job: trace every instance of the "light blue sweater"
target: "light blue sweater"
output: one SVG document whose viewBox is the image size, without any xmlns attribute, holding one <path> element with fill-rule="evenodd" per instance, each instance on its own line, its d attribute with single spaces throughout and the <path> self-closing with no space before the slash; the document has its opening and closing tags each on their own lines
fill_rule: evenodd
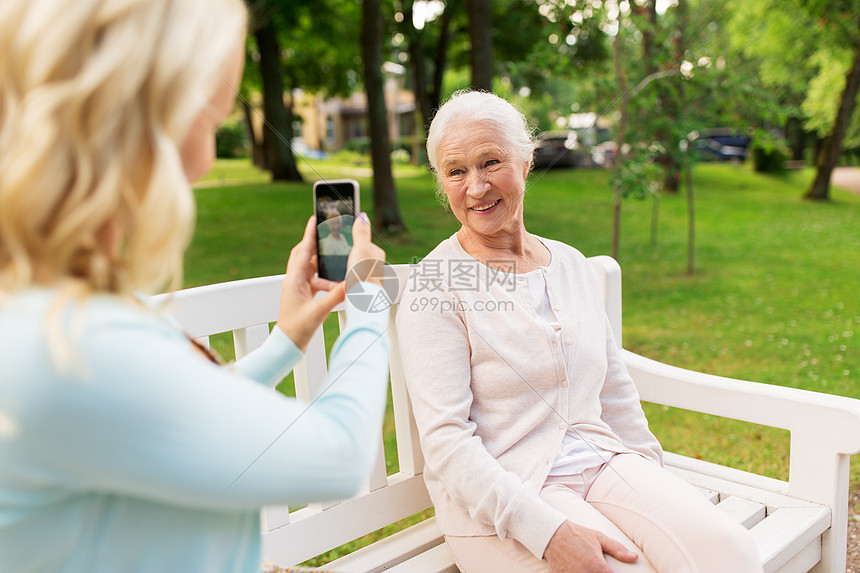
<svg viewBox="0 0 860 573">
<path fill-rule="evenodd" d="M 30 290 L 0 304 L 0 572 L 124 572 L 258 572 L 260 567 L 260 506 L 349 497 L 362 485 L 374 461 L 387 390 L 388 312 L 367 313 L 347 304 L 347 324 L 332 352 L 329 374 L 320 398 L 310 405 L 281 395 L 271 388 L 301 359 L 301 351 L 276 327 L 263 346 L 229 368 L 217 367 L 193 350 L 188 340 L 163 317 L 104 296 L 66 310 L 62 321 L 78 360 L 72 369 L 58 373 L 49 354 L 45 316 L 56 292 Z"/>
</svg>

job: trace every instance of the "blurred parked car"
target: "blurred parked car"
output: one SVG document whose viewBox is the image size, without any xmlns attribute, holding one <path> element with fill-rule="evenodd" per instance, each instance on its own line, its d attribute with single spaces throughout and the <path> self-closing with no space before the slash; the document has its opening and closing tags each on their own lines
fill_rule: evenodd
<svg viewBox="0 0 860 573">
<path fill-rule="evenodd" d="M 540 133 L 537 137 L 538 143 L 534 157 L 534 164 L 535 168 L 559 167 L 586 167 L 592 165 L 591 150 L 580 142 L 577 130 L 562 130 L 560 131 L 548 131 Z"/>
<path fill-rule="evenodd" d="M 747 151 L 751 140 L 750 137 L 734 132 L 728 129 L 713 129 L 705 132 L 696 142 L 697 149 L 705 160 L 727 161 L 744 162 L 747 156 Z"/>
</svg>

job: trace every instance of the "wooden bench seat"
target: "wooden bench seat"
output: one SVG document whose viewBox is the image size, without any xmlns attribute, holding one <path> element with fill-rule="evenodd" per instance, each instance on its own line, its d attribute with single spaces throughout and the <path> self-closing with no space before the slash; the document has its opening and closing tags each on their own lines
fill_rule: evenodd
<svg viewBox="0 0 860 573">
<path fill-rule="evenodd" d="M 623 355 L 643 401 L 789 430 L 791 434 L 789 481 L 782 481 L 667 452 L 665 466 L 695 487 L 753 533 L 765 572 L 845 572 L 850 455 L 860 452 L 860 400 L 714 376 L 669 366 L 623 350 Z M 389 333 L 392 339 L 391 388 L 399 469 L 387 476 L 384 448 L 364 491 L 352 499 L 315 504 L 304 508 L 268 507 L 263 510 L 263 558 L 282 567 L 294 565 L 431 507 L 422 476 L 424 462 L 402 372 L 395 331 L 398 295 L 393 302 Z M 231 331 L 237 358 L 262 343 L 277 315 L 281 276 L 272 276 L 188 289 L 157 297 L 192 336 L 207 344 L 209 335 Z M 344 573 L 395 572 L 422 573 L 458 571 L 432 517 L 328 564 L 322 569 Z M 294 370 L 297 397 L 312 400 L 326 373 L 326 352 L 322 328 L 310 344 L 306 357 Z M 622 345 L 621 312 L 621 270 L 612 258 L 600 256 L 589 259 L 604 283 L 606 308 L 618 343 Z M 408 265 L 393 266 L 402 289 L 408 285 Z"/>
</svg>

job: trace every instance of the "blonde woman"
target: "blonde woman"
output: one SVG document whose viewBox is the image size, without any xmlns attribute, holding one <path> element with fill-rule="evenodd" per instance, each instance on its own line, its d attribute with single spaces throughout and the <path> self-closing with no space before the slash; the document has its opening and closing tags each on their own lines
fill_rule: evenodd
<svg viewBox="0 0 860 573">
<path fill-rule="evenodd" d="M 387 313 L 367 314 L 347 304 L 347 324 L 333 353 L 327 391 L 311 406 L 285 397 L 270 389 L 298 362 L 315 328 L 345 295 L 344 286 L 317 279 L 312 219 L 290 256 L 277 325 L 263 346 L 228 370 L 208 359 L 164 316 L 137 303 L 133 293 L 151 292 L 177 276 L 193 222 L 194 206 L 189 184 L 212 165 L 214 129 L 230 112 L 241 75 L 246 16 L 242 0 L 3 0 L 0 7 L 0 273 L 0 572 L 260 571 L 259 507 L 267 503 L 293 503 L 349 496 L 361 486 L 372 464 L 386 395 Z M 360 259 L 384 259 L 384 253 L 371 243 L 369 225 L 357 222 L 351 264 Z"/>
</svg>

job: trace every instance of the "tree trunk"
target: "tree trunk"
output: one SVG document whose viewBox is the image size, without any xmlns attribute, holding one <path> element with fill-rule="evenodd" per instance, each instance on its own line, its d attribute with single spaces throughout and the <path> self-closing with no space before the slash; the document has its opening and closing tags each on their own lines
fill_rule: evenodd
<svg viewBox="0 0 860 573">
<path fill-rule="evenodd" d="M 391 165 L 391 146 L 389 137 L 382 71 L 383 17 L 380 0 L 363 0 L 363 18 L 361 39 L 363 60 L 365 69 L 364 80 L 368 105 L 368 117 L 373 175 L 374 223 L 378 230 L 399 231 L 406 229 L 401 218 Z"/>
<path fill-rule="evenodd" d="M 472 70 L 472 85 L 474 89 L 492 92 L 493 70 L 493 56 L 491 12 L 492 8 L 490 0 L 466 0 L 466 7 L 469 24 L 469 31 L 471 43 L 470 59 Z"/>
<path fill-rule="evenodd" d="M 404 0 L 403 7 L 405 35 L 408 42 L 408 50 L 411 66 L 414 93 L 420 117 L 419 125 L 423 133 L 426 133 L 432 113 L 429 98 L 427 65 L 424 56 L 423 33 L 416 29 L 413 23 L 413 0 Z"/>
<path fill-rule="evenodd" d="M 652 246 L 657 246 L 658 242 L 660 208 L 660 200 L 661 196 L 659 192 L 655 191 L 653 195 L 652 203 L 651 226 L 651 232 L 650 234 Z"/>
<path fill-rule="evenodd" d="M 657 11 L 657 0 L 649 0 L 647 5 L 640 7 L 639 11 L 644 13 L 647 17 L 647 25 L 642 26 L 642 52 L 645 65 L 646 77 L 657 77 L 658 71 L 654 46 L 654 39 L 658 28 Z M 652 201 L 651 232 L 651 246 L 656 246 L 658 242 L 659 219 L 660 209 L 660 198 L 659 191 L 655 190 Z M 658 113 L 661 106 L 662 92 L 661 85 L 656 85 L 658 96 Z M 667 139 L 663 130 L 658 130 L 655 135 L 656 140 L 661 141 Z"/>
<path fill-rule="evenodd" d="M 786 136 L 791 153 L 791 159 L 794 161 L 803 161 L 805 157 L 805 153 L 807 134 L 803 128 L 802 119 L 797 116 L 789 116 L 786 120 L 785 128 Z"/>
<path fill-rule="evenodd" d="M 262 144 L 266 167 L 272 174 L 272 179 L 278 181 L 302 181 L 302 177 L 297 167 L 290 143 L 291 129 L 290 112 L 284 104 L 284 87 L 280 51 L 273 23 L 271 19 L 265 26 L 255 31 L 255 36 L 260 54 L 260 70 L 263 87 L 263 103 L 265 123 L 262 136 Z"/>
<path fill-rule="evenodd" d="M 431 89 L 429 96 L 429 101 L 431 108 L 431 115 L 428 121 L 432 120 L 432 116 L 441 104 L 442 84 L 447 62 L 447 56 L 448 46 L 450 42 L 450 35 L 451 22 L 455 13 L 460 7 L 460 0 L 449 0 L 441 17 L 439 39 L 436 49 L 433 77 Z"/>
<path fill-rule="evenodd" d="M 695 217 L 694 196 L 692 170 L 692 164 L 688 161 L 684 169 L 686 177 L 688 217 L 688 241 L 687 264 L 687 276 L 693 276 L 695 267 Z"/>
<path fill-rule="evenodd" d="M 250 148 L 252 161 L 254 165 L 262 169 L 266 169 L 265 161 L 264 157 L 262 144 L 256 133 L 253 123 L 253 109 L 246 99 L 242 98 L 243 115 Z"/>
<path fill-rule="evenodd" d="M 628 112 L 630 97 L 627 80 L 623 67 L 621 51 L 621 26 L 613 42 L 613 56 L 618 90 L 621 94 L 619 119 L 616 132 L 616 141 L 615 170 L 620 169 L 624 158 L 625 135 L 628 118 Z M 622 191 L 617 183 L 613 188 L 613 220 L 611 254 L 614 259 L 619 260 L 622 196 Z"/>
<path fill-rule="evenodd" d="M 663 136 L 662 143 L 665 150 L 659 161 L 664 173 L 662 188 L 664 192 L 676 194 L 679 192 L 681 173 L 681 167 L 675 154 L 678 148 L 678 142 L 671 132 Z M 678 78 L 678 91 L 673 91 L 671 82 L 660 93 L 661 112 L 669 117 L 679 117 L 683 104 L 683 97 L 680 92 L 683 88 L 683 78 Z M 686 16 L 679 0 L 678 9 L 679 26 L 673 41 L 674 49 L 672 67 L 679 70 L 684 58 Z"/>
<path fill-rule="evenodd" d="M 688 228 L 687 276 L 693 276 L 695 267 L 695 217 L 694 192 L 692 171 L 693 167 L 692 160 L 692 143 L 688 138 L 686 147 L 684 151 L 685 157 L 683 163 L 675 162 L 678 180 L 680 177 L 682 168 L 686 179 Z M 689 20 L 689 5 L 687 0 L 677 0 L 677 8 L 679 21 L 678 30 L 678 49 L 682 58 L 684 52 Z M 679 121 L 684 121 L 684 115 L 689 113 L 684 105 L 685 99 L 685 85 L 682 78 L 678 85 L 677 100 L 680 104 L 678 108 L 679 112 L 678 117 Z"/>
<path fill-rule="evenodd" d="M 831 133 L 824 141 L 816 160 L 817 170 L 812 186 L 803 198 L 815 200 L 829 200 L 830 181 L 833 170 L 836 166 L 842 150 L 843 141 L 851 120 L 860 86 L 860 44 L 858 44 L 854 59 L 846 77 L 846 83 L 842 95 L 836 119 Z"/>
<path fill-rule="evenodd" d="M 654 51 L 654 37 L 658 26 L 656 5 L 658 0 L 649 0 L 647 5 L 637 8 L 637 12 L 644 13 L 647 17 L 647 24 L 642 27 L 642 50 L 645 67 L 646 75 L 650 75 L 657 72 L 657 68 Z"/>
</svg>

